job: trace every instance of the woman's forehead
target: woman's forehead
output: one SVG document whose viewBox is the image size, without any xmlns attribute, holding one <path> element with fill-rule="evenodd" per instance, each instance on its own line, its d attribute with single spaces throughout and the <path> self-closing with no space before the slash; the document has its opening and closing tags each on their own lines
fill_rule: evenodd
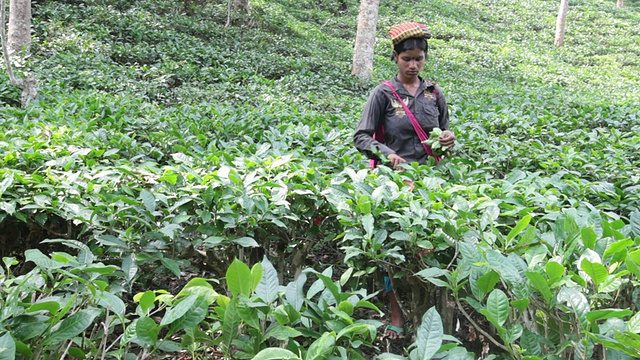
<svg viewBox="0 0 640 360">
<path fill-rule="evenodd" d="M 414 49 L 408 49 L 403 51 L 398 55 L 403 56 L 409 56 L 411 57 L 424 56 L 425 52 L 421 49 L 416 48 Z"/>
</svg>

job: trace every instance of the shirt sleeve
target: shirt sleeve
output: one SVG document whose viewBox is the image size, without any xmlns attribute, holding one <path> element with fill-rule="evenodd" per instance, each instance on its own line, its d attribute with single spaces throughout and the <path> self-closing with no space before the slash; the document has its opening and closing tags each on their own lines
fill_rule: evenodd
<svg viewBox="0 0 640 360">
<path fill-rule="evenodd" d="M 449 118 L 449 111 L 447 103 L 442 89 L 438 87 L 437 90 L 439 95 L 436 102 L 439 112 L 439 128 L 443 130 L 449 130 L 450 123 Z"/>
<path fill-rule="evenodd" d="M 378 159 L 373 150 L 380 151 L 386 157 L 396 152 L 388 147 L 383 143 L 373 138 L 376 129 L 384 123 L 387 98 L 382 91 L 379 85 L 371 93 L 366 103 L 360 120 L 353 137 L 356 149 L 371 159 Z"/>
</svg>

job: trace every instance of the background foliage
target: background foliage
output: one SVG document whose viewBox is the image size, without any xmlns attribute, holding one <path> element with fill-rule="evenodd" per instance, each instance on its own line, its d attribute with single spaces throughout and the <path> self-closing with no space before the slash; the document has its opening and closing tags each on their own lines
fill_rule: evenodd
<svg viewBox="0 0 640 360">
<path fill-rule="evenodd" d="M 572 1 L 564 48 L 552 47 L 557 4 L 544 1 L 467 1 L 393 2 L 381 4 L 373 81 L 362 81 L 349 75 L 358 6 L 354 0 L 251 1 L 251 14 L 234 13 L 232 26 L 225 27 L 227 1 L 46 1 L 34 2 L 34 41 L 29 66 L 40 82 L 40 98 L 28 108 L 19 109 L 19 94 L 3 75 L 0 87 L 0 164 L 0 239 L 2 251 L 0 341 L 2 358 L 77 357 L 143 358 L 154 354 L 185 352 L 198 359 L 215 354 L 229 358 L 439 358 L 499 357 L 537 359 L 637 358 L 640 260 L 639 53 L 640 14 L 635 0 L 618 9 L 612 1 Z M 444 87 L 458 140 L 456 155 L 441 162 L 394 172 L 382 166 L 372 173 L 352 145 L 351 135 L 370 89 L 395 73 L 385 28 L 406 18 L 428 23 L 434 35 L 423 75 Z M 376 341 L 375 329 L 382 324 L 372 318 L 384 304 L 377 299 L 382 267 L 391 270 L 407 311 L 409 340 L 394 356 Z M 417 184 L 413 193 L 403 184 L 408 178 Z"/>
</svg>

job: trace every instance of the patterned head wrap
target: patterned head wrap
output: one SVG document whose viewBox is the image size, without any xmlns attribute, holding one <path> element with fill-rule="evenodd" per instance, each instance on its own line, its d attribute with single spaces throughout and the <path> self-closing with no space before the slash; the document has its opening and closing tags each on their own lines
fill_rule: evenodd
<svg viewBox="0 0 640 360">
<path fill-rule="evenodd" d="M 431 34 L 428 27 L 426 25 L 416 22 L 405 22 L 398 24 L 394 25 L 389 29 L 388 33 L 392 41 L 394 46 L 404 40 L 411 38 L 422 38 L 427 39 L 431 38 Z"/>
</svg>

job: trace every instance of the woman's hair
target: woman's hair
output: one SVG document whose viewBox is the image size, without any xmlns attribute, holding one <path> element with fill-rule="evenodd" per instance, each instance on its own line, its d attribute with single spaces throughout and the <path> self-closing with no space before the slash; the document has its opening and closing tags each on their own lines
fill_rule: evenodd
<svg viewBox="0 0 640 360">
<path fill-rule="evenodd" d="M 405 51 L 416 49 L 422 50 L 425 52 L 425 56 L 428 52 L 428 43 L 425 38 L 411 37 L 400 42 L 394 46 L 394 52 L 398 55 Z"/>
</svg>

